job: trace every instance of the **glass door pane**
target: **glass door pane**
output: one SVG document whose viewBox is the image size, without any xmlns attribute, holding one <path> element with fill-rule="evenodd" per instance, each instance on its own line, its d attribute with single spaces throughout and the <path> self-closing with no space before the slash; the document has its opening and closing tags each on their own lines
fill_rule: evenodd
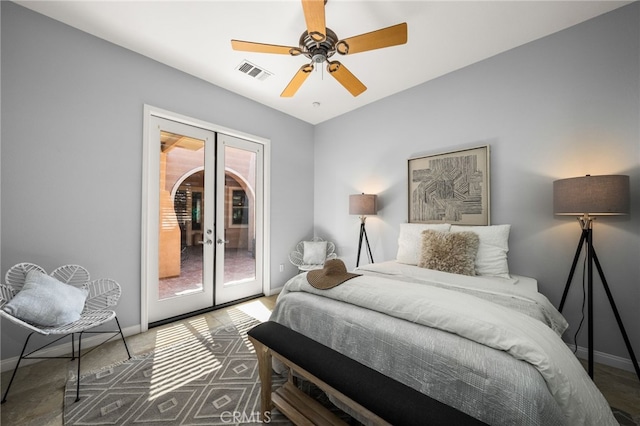
<svg viewBox="0 0 640 426">
<path fill-rule="evenodd" d="M 147 285 L 148 319 L 151 323 L 213 306 L 213 264 L 215 246 L 213 239 L 215 212 L 214 204 L 215 172 L 215 133 L 203 129 L 153 116 L 150 133 L 152 156 L 156 161 L 153 172 L 149 169 L 149 179 L 154 181 L 148 188 L 155 187 L 156 201 L 152 204 L 157 210 L 157 224 L 149 223 L 148 241 L 145 250 L 149 259 L 157 259 L 156 267 L 147 269 Z"/>
<path fill-rule="evenodd" d="M 225 209 L 227 210 L 225 228 L 225 237 L 228 242 L 225 246 L 224 283 L 225 284 L 255 279 L 256 264 L 255 259 L 255 197 L 253 189 L 255 185 L 255 171 L 256 153 L 226 146 L 225 151 L 226 166 L 225 175 Z"/>
<path fill-rule="evenodd" d="M 203 288 L 203 210 L 205 143 L 201 140 L 161 130 L 160 137 L 160 203 L 159 270 L 158 298 L 161 300 L 201 292 Z"/>
<path fill-rule="evenodd" d="M 262 255 L 261 250 L 262 220 L 262 150 L 259 144 L 225 135 L 219 135 L 218 162 L 218 201 L 224 208 L 218 210 L 217 222 L 218 226 L 218 247 L 216 264 L 223 273 L 217 275 L 218 279 L 216 287 L 216 304 L 222 303 L 262 293 Z M 222 180 L 224 186 L 219 185 Z"/>
</svg>

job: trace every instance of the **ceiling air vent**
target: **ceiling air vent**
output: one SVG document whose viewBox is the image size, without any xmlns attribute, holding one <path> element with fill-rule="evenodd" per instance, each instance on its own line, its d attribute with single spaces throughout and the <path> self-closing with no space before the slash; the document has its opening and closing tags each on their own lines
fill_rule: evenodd
<svg viewBox="0 0 640 426">
<path fill-rule="evenodd" d="M 257 79 L 263 82 L 267 78 L 273 74 L 253 64 L 246 60 L 244 60 L 236 69 L 249 76 Z"/>
</svg>

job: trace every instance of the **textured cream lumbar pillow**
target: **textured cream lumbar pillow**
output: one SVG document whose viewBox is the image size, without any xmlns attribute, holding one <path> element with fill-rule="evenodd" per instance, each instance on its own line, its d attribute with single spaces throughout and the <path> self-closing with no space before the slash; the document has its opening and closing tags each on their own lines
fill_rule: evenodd
<svg viewBox="0 0 640 426">
<path fill-rule="evenodd" d="M 473 232 L 440 232 L 432 230 L 426 230 L 422 232 L 422 247 L 421 256 L 418 265 L 420 267 L 446 272 L 464 275 L 475 275 L 475 262 L 480 242 L 479 236 Z"/>
</svg>

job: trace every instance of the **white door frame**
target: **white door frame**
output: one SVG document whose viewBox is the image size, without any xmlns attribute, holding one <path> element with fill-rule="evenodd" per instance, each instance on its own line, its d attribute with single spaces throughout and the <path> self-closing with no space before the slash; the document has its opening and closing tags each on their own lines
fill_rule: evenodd
<svg viewBox="0 0 640 426">
<path fill-rule="evenodd" d="M 143 155 L 141 227 L 141 310 L 140 326 L 142 332 L 148 331 L 148 303 L 147 299 L 148 281 L 151 271 L 158 268 L 157 259 L 149 259 L 149 232 L 157 232 L 157 229 L 150 229 L 151 224 L 150 215 L 157 214 L 158 196 L 157 187 L 150 188 L 152 183 L 149 175 L 151 166 L 156 159 L 152 158 L 150 144 L 158 141 L 150 141 L 151 133 L 149 128 L 150 124 L 150 117 L 153 116 L 236 137 L 258 143 L 263 146 L 264 166 L 263 230 L 264 234 L 262 249 L 263 253 L 262 271 L 263 275 L 263 294 L 269 294 L 270 282 L 270 253 L 268 249 L 270 242 L 270 140 L 204 121 L 175 113 L 159 108 L 145 104 L 143 116 Z"/>
</svg>

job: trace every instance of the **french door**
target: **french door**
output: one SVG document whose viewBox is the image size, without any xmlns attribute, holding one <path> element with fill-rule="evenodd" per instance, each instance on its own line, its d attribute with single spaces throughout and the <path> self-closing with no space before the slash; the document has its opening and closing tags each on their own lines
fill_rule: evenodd
<svg viewBox="0 0 640 426">
<path fill-rule="evenodd" d="M 217 206 L 225 206 L 216 210 L 217 233 L 216 238 L 216 274 L 215 297 L 216 304 L 223 304 L 262 292 L 263 284 L 263 275 L 258 273 L 257 266 L 263 264 L 263 251 L 259 248 L 263 246 L 264 225 L 263 192 L 263 149 L 259 144 L 223 134 L 218 134 L 217 167 L 217 181 L 225 184 L 218 184 L 217 199 Z"/>
<path fill-rule="evenodd" d="M 263 172 L 263 148 L 261 144 L 222 134 L 201 127 L 151 115 L 148 119 L 146 143 L 146 208 L 147 224 L 143 241 L 143 292 L 146 302 L 146 321 L 150 324 L 262 293 L 263 289 Z"/>
</svg>

